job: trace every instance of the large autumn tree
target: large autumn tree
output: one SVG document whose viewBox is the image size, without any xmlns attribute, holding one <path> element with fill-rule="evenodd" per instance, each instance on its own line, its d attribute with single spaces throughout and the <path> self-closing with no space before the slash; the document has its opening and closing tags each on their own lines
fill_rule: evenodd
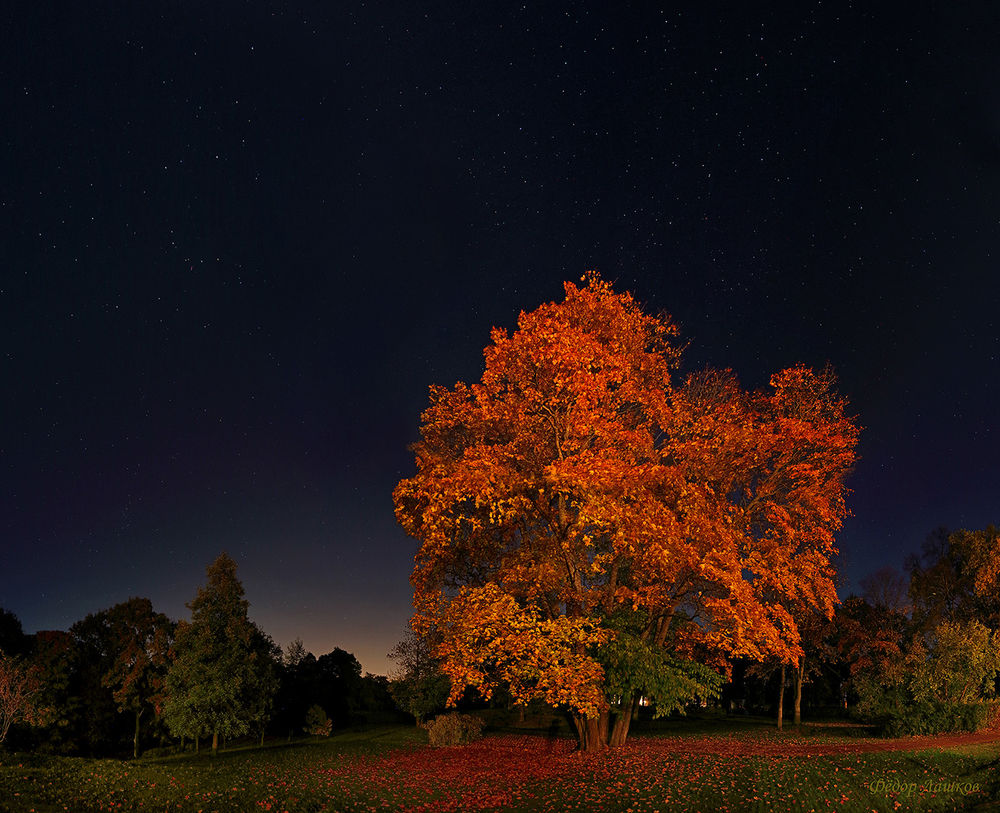
<svg viewBox="0 0 1000 813">
<path fill-rule="evenodd" d="M 791 607 L 811 606 L 828 617 L 837 598 L 831 578 L 834 535 L 845 515 L 843 478 L 853 465 L 857 431 L 834 387 L 833 375 L 799 366 L 776 373 L 767 392 L 747 393 L 729 372 L 708 371 L 679 380 L 677 330 L 669 317 L 647 315 L 631 297 L 591 273 L 583 285 L 565 284 L 565 299 L 520 315 L 516 332 L 494 329 L 480 383 L 432 388 L 415 451 L 417 474 L 399 483 L 394 494 L 397 519 L 420 544 L 413 574 L 416 632 L 433 635 L 436 654 L 451 681 L 453 701 L 470 685 L 485 695 L 504 684 L 517 703 L 537 699 L 572 710 L 583 749 L 623 743 L 640 696 L 650 698 L 662 713 L 717 691 L 728 658 L 739 656 L 796 663 L 802 652 Z"/>
</svg>

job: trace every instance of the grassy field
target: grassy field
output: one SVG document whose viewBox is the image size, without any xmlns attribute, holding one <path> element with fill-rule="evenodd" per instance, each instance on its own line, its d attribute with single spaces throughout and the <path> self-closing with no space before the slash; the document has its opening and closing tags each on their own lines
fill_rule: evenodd
<svg viewBox="0 0 1000 813">
<path fill-rule="evenodd" d="M 999 810 L 1000 745 L 987 745 L 889 752 L 841 752 L 864 744 L 856 730 L 813 727 L 779 733 L 760 720 L 686 722 L 646 727 L 624 748 L 598 755 L 576 754 L 573 741 L 550 726 L 542 731 L 519 728 L 514 721 L 469 747 L 430 749 L 423 731 L 400 727 L 341 733 L 328 739 L 223 752 L 214 758 L 206 754 L 128 761 L 76 759 L 0 753 L 0 809 L 14 813 L 62 811 L 394 811 L 455 811 L 476 810 L 563 811 L 792 811 Z"/>
</svg>

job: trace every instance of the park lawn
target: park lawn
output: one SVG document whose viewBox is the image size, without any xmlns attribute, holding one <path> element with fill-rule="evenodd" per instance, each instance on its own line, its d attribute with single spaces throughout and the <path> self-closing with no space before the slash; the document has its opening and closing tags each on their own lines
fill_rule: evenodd
<svg viewBox="0 0 1000 813">
<path fill-rule="evenodd" d="M 624 748 L 597 755 L 578 754 L 570 738 L 519 733 L 495 734 L 469 746 L 431 749 L 422 730 L 399 727 L 337 734 L 325 740 L 208 755 L 117 761 L 0 754 L 0 809 L 18 812 L 147 810 L 152 811 L 424 811 L 502 810 L 533 811 L 762 811 L 973 810 L 995 798 L 1000 745 L 914 751 L 872 752 L 802 757 L 781 757 L 781 743 L 817 742 L 816 736 L 743 728 L 734 735 L 752 748 L 758 740 L 765 756 L 723 756 L 698 747 L 700 734 L 687 733 L 693 753 L 678 752 L 675 737 L 635 736 Z M 836 734 L 823 733 L 823 741 L 836 741 Z"/>
</svg>

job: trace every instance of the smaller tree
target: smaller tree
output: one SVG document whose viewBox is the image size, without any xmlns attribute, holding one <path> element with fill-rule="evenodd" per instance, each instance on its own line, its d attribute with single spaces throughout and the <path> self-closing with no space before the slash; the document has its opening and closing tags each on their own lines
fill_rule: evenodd
<svg viewBox="0 0 1000 813">
<path fill-rule="evenodd" d="M 12 725 L 22 723 L 33 725 L 44 725 L 49 717 L 48 712 L 40 703 L 42 686 L 38 667 L 31 665 L 27 665 L 18 658 L 9 657 L 0 653 L 0 743 L 4 742 Z"/>
<path fill-rule="evenodd" d="M 908 591 L 909 587 L 906 578 L 894 567 L 886 566 L 861 579 L 862 597 L 873 607 L 904 615 L 910 614 L 912 608 L 912 604 L 909 598 Z"/>
<path fill-rule="evenodd" d="M 316 663 L 317 686 L 319 690 L 316 701 L 325 708 L 335 725 L 342 727 L 357 722 L 362 700 L 362 667 L 355 655 L 339 647 L 335 648 L 329 652 L 318 657 Z"/>
<path fill-rule="evenodd" d="M 297 637 L 287 645 L 282 655 L 281 661 L 284 666 L 289 669 L 296 669 L 310 653 L 307 651 L 301 638 Z"/>
<path fill-rule="evenodd" d="M 609 745 L 618 746 L 624 743 L 628 729 L 642 699 L 652 705 L 655 718 L 675 712 L 684 713 L 689 703 L 717 698 L 726 679 L 719 669 L 727 669 L 727 665 L 705 652 L 698 653 L 698 657 L 678 658 L 673 647 L 656 646 L 642 635 L 643 623 L 638 614 L 621 610 L 605 619 L 605 624 L 615 635 L 597 650 L 597 658 L 604 671 L 605 689 L 616 712 L 616 720 L 609 737 Z"/>
<path fill-rule="evenodd" d="M 105 612 L 113 649 L 113 661 L 103 677 L 103 684 L 113 690 L 113 696 L 120 712 L 131 712 L 134 716 L 133 757 L 137 759 L 139 752 L 140 718 L 150 709 L 157 715 L 162 707 L 165 676 L 169 663 L 169 652 L 174 625 L 164 614 L 154 612 L 151 601 L 146 598 L 131 598 Z"/>
<path fill-rule="evenodd" d="M 11 656 L 25 655 L 28 651 L 28 636 L 25 635 L 20 621 L 14 613 L 0 607 L 0 654 Z"/>
<path fill-rule="evenodd" d="M 79 752 L 83 725 L 81 721 L 83 702 L 75 673 L 77 664 L 80 659 L 73 636 L 67 631 L 38 631 L 33 637 L 30 660 L 31 665 L 36 671 L 41 683 L 40 704 L 51 711 L 40 732 L 40 747 L 47 751 L 65 754 Z"/>
<path fill-rule="evenodd" d="M 412 715 L 419 726 L 427 715 L 432 714 L 444 708 L 450 692 L 450 679 L 442 672 L 425 639 L 408 630 L 405 637 L 397 643 L 387 656 L 397 664 L 397 671 L 390 677 L 389 690 L 394 700 L 400 708 Z"/>
<path fill-rule="evenodd" d="M 268 635 L 254 625 L 254 630 L 251 641 L 250 660 L 245 689 L 246 707 L 251 726 L 259 732 L 259 743 L 263 746 L 265 732 L 275 709 L 275 700 L 280 684 L 278 672 L 282 657 L 281 649 Z"/>
</svg>

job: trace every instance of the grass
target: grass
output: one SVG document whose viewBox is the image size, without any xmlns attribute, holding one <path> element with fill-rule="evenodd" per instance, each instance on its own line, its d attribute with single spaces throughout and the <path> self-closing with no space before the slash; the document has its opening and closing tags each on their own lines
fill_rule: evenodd
<svg viewBox="0 0 1000 813">
<path fill-rule="evenodd" d="M 788 811 L 1000 810 L 995 784 L 1000 770 L 1000 746 L 990 746 L 801 757 L 782 756 L 782 747 L 804 743 L 851 743 L 842 730 L 821 728 L 779 732 L 761 720 L 697 720 L 649 724 L 623 748 L 596 755 L 579 754 L 549 721 L 530 720 L 523 724 L 515 720 L 500 721 L 501 730 L 468 747 L 437 749 L 428 748 L 424 731 L 400 727 L 341 733 L 328 739 L 224 751 L 214 758 L 207 754 L 120 761 L 0 754 L 0 809 L 17 813 L 63 811 L 290 811 L 450 811 L 469 810 L 650 812 L 655 811 Z M 746 745 L 751 756 L 721 755 L 712 751 L 716 736 Z"/>
</svg>

